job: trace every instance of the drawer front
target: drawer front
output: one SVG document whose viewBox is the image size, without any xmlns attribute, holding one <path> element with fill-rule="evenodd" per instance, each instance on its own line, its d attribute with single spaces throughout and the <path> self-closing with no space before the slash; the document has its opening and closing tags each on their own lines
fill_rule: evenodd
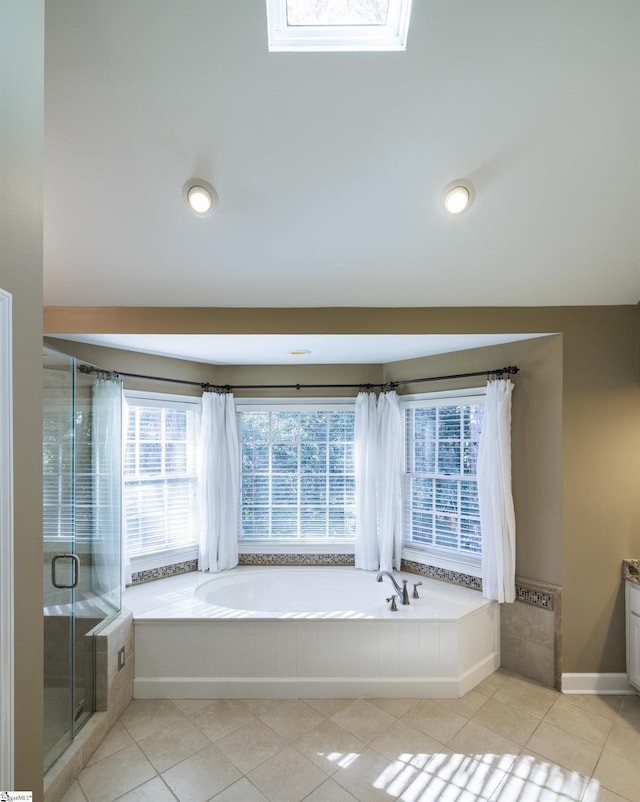
<svg viewBox="0 0 640 802">
<path fill-rule="evenodd" d="M 630 682 L 636 689 L 640 690 L 640 616 L 634 614 L 630 614 L 628 624 L 628 641 L 627 670 Z"/>
<path fill-rule="evenodd" d="M 640 585 L 636 585 L 630 582 L 627 582 L 628 594 L 629 612 L 640 616 Z"/>
</svg>

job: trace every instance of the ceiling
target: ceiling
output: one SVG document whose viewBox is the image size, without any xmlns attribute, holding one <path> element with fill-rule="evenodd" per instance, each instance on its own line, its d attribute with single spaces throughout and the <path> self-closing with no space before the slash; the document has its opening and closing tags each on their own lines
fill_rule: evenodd
<svg viewBox="0 0 640 802">
<path fill-rule="evenodd" d="M 536 334 L 432 335 L 176 335 L 83 334 L 79 335 L 56 335 L 56 338 L 145 353 L 184 359 L 218 365 L 361 364 L 381 364 L 408 359 L 501 344 L 541 336 Z M 308 354 L 292 355 L 291 350 L 306 350 Z"/>
<path fill-rule="evenodd" d="M 377 306 L 506 306 L 634 304 L 640 300 L 640 228 L 635 196 L 640 179 L 640 4 L 635 0 L 414 0 L 407 49 L 405 53 L 268 53 L 265 0 L 46 0 L 45 212 L 44 275 L 46 305 L 266 307 Z M 216 187 L 220 204 L 210 218 L 193 217 L 181 196 L 185 181 L 197 175 Z M 470 179 L 476 191 L 473 206 L 458 217 L 447 217 L 439 206 L 442 189 L 455 178 Z"/>
</svg>

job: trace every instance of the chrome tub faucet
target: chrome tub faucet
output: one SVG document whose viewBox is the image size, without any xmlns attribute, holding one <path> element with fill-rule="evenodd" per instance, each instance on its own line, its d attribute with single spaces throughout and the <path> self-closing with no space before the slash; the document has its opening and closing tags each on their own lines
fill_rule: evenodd
<svg viewBox="0 0 640 802">
<path fill-rule="evenodd" d="M 384 576 L 388 577 L 393 585 L 396 594 L 403 605 L 410 605 L 409 594 L 407 588 L 407 582 L 409 581 L 404 578 L 402 588 L 397 582 L 390 572 L 386 571 L 382 571 L 377 574 L 376 580 L 379 582 L 383 581 Z"/>
</svg>

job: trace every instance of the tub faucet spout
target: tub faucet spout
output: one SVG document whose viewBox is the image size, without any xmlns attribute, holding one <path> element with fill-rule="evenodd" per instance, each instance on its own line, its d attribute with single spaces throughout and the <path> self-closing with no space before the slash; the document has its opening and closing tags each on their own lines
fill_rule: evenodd
<svg viewBox="0 0 640 802">
<path fill-rule="evenodd" d="M 384 577 L 387 576 L 393 585 L 396 594 L 403 605 L 410 605 L 408 590 L 407 589 L 407 579 L 402 580 L 403 586 L 401 587 L 390 572 L 386 571 L 380 571 L 376 578 L 378 582 L 382 582 Z"/>
</svg>

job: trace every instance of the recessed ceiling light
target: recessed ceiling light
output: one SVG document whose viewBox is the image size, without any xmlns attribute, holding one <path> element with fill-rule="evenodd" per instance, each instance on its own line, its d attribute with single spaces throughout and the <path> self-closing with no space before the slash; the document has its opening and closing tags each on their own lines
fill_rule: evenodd
<svg viewBox="0 0 640 802">
<path fill-rule="evenodd" d="M 207 216 L 212 213 L 216 206 L 218 201 L 217 194 L 211 185 L 207 182 L 201 179 L 192 179 L 187 182 L 184 187 L 184 194 L 186 201 L 193 213 L 199 216 Z"/>
<path fill-rule="evenodd" d="M 289 354 L 293 356 L 304 356 L 308 355 L 312 352 L 311 351 L 307 349 L 297 349 L 289 351 Z"/>
<path fill-rule="evenodd" d="M 472 187 L 468 182 L 457 180 L 447 186 L 443 193 L 442 202 L 445 210 L 451 214 L 458 214 L 464 211 L 471 205 L 474 196 Z"/>
</svg>

